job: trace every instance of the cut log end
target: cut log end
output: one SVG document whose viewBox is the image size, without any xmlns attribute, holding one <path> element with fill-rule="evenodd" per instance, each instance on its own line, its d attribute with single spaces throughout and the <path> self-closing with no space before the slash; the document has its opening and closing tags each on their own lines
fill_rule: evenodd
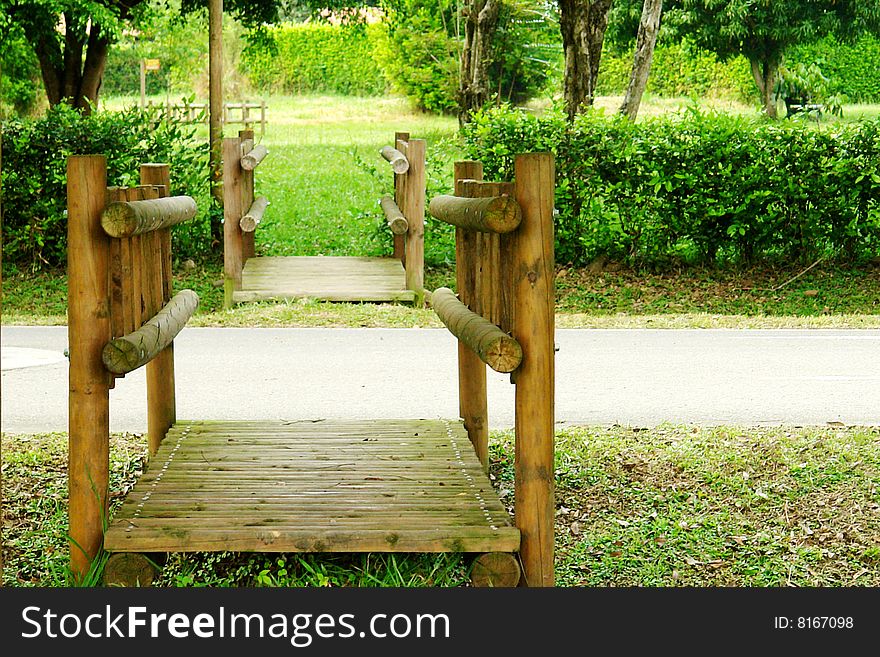
<svg viewBox="0 0 880 657">
<path fill-rule="evenodd" d="M 518 586 L 521 576 L 520 564 L 515 554 L 495 552 L 482 554 L 475 559 L 471 573 L 471 582 L 474 587 L 510 588 Z"/>
<path fill-rule="evenodd" d="M 116 587 L 150 587 L 158 574 L 159 568 L 146 555 L 138 553 L 115 553 L 110 556 L 104 568 L 103 581 L 105 586 Z"/>
<path fill-rule="evenodd" d="M 481 355 L 483 360 L 494 370 L 501 373 L 507 373 L 512 372 L 519 367 L 522 361 L 522 350 L 520 345 L 514 338 L 505 335 L 498 338 L 489 344 L 486 349 L 485 353 Z"/>
<path fill-rule="evenodd" d="M 381 149 L 380 153 L 385 160 L 389 162 L 395 174 L 401 174 L 406 173 L 409 169 L 409 162 L 406 157 L 398 150 L 390 146 L 386 146 Z"/>
<path fill-rule="evenodd" d="M 507 195 L 478 198 L 469 198 L 447 195 L 433 197 L 429 205 L 430 214 L 440 220 L 466 230 L 500 234 L 512 232 L 520 225 L 522 217 L 521 208 L 515 199 Z"/>
</svg>

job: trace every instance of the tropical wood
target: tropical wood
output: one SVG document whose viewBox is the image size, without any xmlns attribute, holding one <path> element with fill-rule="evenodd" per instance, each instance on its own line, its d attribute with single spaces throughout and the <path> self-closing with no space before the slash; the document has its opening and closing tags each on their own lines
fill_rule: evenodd
<svg viewBox="0 0 880 657">
<path fill-rule="evenodd" d="M 176 407 L 173 341 L 146 365 L 147 397 L 147 428 L 149 453 L 154 455 L 167 432 L 176 420 Z M 161 277 L 161 288 L 158 298 L 158 303 L 161 308 L 171 299 L 172 289 L 171 228 L 164 228 L 155 233 L 159 249 L 159 258 Z M 141 184 L 158 186 L 160 196 L 168 195 L 170 188 L 170 170 L 168 164 L 142 164 L 140 170 Z M 157 308 L 151 314 L 158 312 Z"/>
<path fill-rule="evenodd" d="M 254 200 L 246 214 L 241 218 L 240 223 L 241 230 L 246 233 L 253 233 L 261 221 L 264 214 L 269 204 L 268 199 L 264 196 L 260 196 Z"/>
<path fill-rule="evenodd" d="M 484 467 L 488 469 L 488 420 L 486 366 L 477 354 L 460 340 L 458 346 L 459 398 L 460 414 L 476 454 Z M 473 311 L 476 297 L 475 277 L 476 257 L 476 233 L 457 227 L 455 231 L 456 237 L 456 285 L 461 301 Z M 454 163 L 454 192 L 456 196 L 465 196 L 471 187 L 465 181 L 480 180 L 483 176 L 482 163 L 475 161 L 463 161 Z"/>
<path fill-rule="evenodd" d="M 256 422 L 199 422 L 176 424 L 110 524 L 105 537 L 105 548 L 112 553 L 217 550 L 276 552 L 440 552 L 516 552 L 520 536 L 470 448 L 462 424 L 443 420 L 327 421 L 314 423 Z M 241 463 L 241 467 L 223 468 L 217 459 Z M 286 462 L 293 465 L 282 472 L 277 466 Z"/>
<path fill-rule="evenodd" d="M 407 142 L 406 155 L 410 164 L 404 189 L 405 197 L 405 214 L 408 224 L 405 243 L 406 262 L 405 266 L 406 280 L 406 288 L 415 294 L 414 305 L 422 306 L 424 291 L 424 227 L 426 184 L 426 142 L 422 139 L 412 139 Z"/>
<path fill-rule="evenodd" d="M 137 369 L 147 363 L 170 344 L 192 315 L 198 304 L 198 297 L 192 290 L 182 290 L 171 299 L 165 307 L 139 329 L 131 334 L 108 341 L 102 350 L 101 359 L 109 371 L 118 374 L 124 374 Z"/>
<path fill-rule="evenodd" d="M 474 351 L 482 361 L 498 372 L 512 372 L 520 365 L 523 355 L 522 350 L 516 340 L 501 331 L 498 327 L 471 311 L 457 299 L 454 293 L 449 288 L 438 288 L 431 296 L 431 304 L 439 318 L 456 337 Z"/>
<path fill-rule="evenodd" d="M 520 565 L 516 555 L 508 553 L 494 552 L 480 555 L 474 561 L 471 573 L 471 582 L 474 587 L 511 588 L 516 587 L 520 581 L 521 573 Z"/>
<path fill-rule="evenodd" d="M 150 587 L 158 574 L 157 566 L 146 555 L 139 553 L 117 553 L 110 555 L 104 568 L 103 577 L 104 585 L 110 587 Z"/>
<path fill-rule="evenodd" d="M 241 220 L 242 214 L 242 186 L 240 160 L 240 140 L 236 138 L 225 138 L 223 142 L 223 182 L 224 224 L 224 306 L 228 308 L 233 305 L 233 292 L 241 287 L 243 265 Z"/>
<path fill-rule="evenodd" d="M 111 203 L 102 213 L 101 224 L 109 236 L 119 238 L 143 234 L 172 226 L 196 217 L 197 209 L 195 201 L 187 195 L 146 200 Z"/>
<path fill-rule="evenodd" d="M 109 377 L 101 362 L 101 350 L 110 338 L 109 295 L 110 240 L 101 228 L 101 214 L 104 208 L 106 192 L 106 158 L 102 156 L 71 156 L 67 164 L 68 220 L 68 250 L 70 254 L 68 270 L 69 412 L 69 539 L 72 573 L 77 580 L 85 576 L 101 547 L 103 534 L 102 520 L 107 517 L 109 476 Z"/>
<path fill-rule="evenodd" d="M 515 161 L 515 192 L 523 217 L 510 258 L 512 270 L 511 278 L 514 294 L 513 334 L 523 349 L 523 362 L 516 374 L 515 411 L 515 517 L 523 539 L 521 554 L 525 579 L 528 586 L 552 586 L 554 582 L 554 320 L 554 261 L 553 214 L 555 173 L 553 156 L 549 152 L 516 156 Z"/>
<path fill-rule="evenodd" d="M 395 201 L 390 197 L 384 196 L 380 199 L 380 203 L 391 231 L 396 235 L 404 235 L 408 229 L 408 222 Z"/>
<path fill-rule="evenodd" d="M 484 198 L 465 198 L 449 195 L 442 195 L 432 198 L 429 207 L 430 214 L 437 219 L 464 229 L 489 233 L 506 233 L 515 230 L 521 221 L 521 212 L 516 200 L 511 197 L 503 196 Z"/>
<path fill-rule="evenodd" d="M 404 186 L 406 178 L 404 175 L 394 173 L 394 200 L 405 216 L 403 208 L 404 198 Z M 405 236 L 395 234 L 393 238 L 393 257 L 400 260 L 405 267 Z M 395 146 L 398 150 L 403 149 L 410 138 L 410 132 L 396 132 L 394 142 Z"/>
<path fill-rule="evenodd" d="M 276 257 L 251 257 L 243 269 L 241 288 L 235 292 L 233 298 L 236 303 L 266 299 L 313 298 L 332 301 L 413 301 L 414 293 L 406 288 L 404 268 L 398 260 L 390 258 L 300 256 L 296 257 Z"/>
<path fill-rule="evenodd" d="M 402 174 L 408 171 L 410 164 L 407 157 L 402 152 L 391 146 L 384 146 L 380 151 L 381 156 L 390 163 L 393 171 L 397 174 Z"/>
<path fill-rule="evenodd" d="M 241 204 L 242 220 L 245 215 L 245 211 L 249 212 L 254 202 L 254 170 L 245 168 L 244 163 L 251 153 L 254 147 L 254 131 L 248 128 L 239 131 L 239 137 L 242 156 L 242 165 L 239 170 L 241 178 Z M 241 236 L 242 248 L 242 264 L 255 255 L 255 238 L 254 231 L 245 231 L 244 227 L 248 222 L 243 223 L 239 219 L 239 224 L 242 230 Z"/>
<path fill-rule="evenodd" d="M 241 168 L 248 171 L 253 171 L 265 158 L 268 154 L 268 150 L 266 146 L 261 144 L 255 146 L 242 156 L 241 161 Z"/>
</svg>

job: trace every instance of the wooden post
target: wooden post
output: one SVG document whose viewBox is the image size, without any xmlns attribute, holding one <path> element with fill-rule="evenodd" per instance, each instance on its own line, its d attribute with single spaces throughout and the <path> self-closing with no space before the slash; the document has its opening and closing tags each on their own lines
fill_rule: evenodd
<svg viewBox="0 0 880 657">
<path fill-rule="evenodd" d="M 467 346 L 459 341 L 458 348 L 459 392 L 460 414 L 476 454 L 484 468 L 488 470 L 488 418 L 486 372 L 486 367 L 482 360 Z M 456 227 L 456 286 L 460 300 L 472 310 L 476 312 L 474 304 L 476 296 L 474 269 L 476 265 L 476 233 Z M 466 185 L 461 181 L 468 180 L 481 180 L 483 175 L 482 163 L 475 161 L 463 161 L 454 163 L 454 191 L 456 196 L 466 196 Z"/>
<path fill-rule="evenodd" d="M 554 582 L 554 255 L 553 220 L 555 174 L 553 156 L 547 152 L 516 156 L 515 162 L 515 193 L 522 210 L 522 222 L 515 237 L 511 255 L 511 281 L 514 292 L 513 334 L 523 349 L 523 361 L 516 373 L 515 414 L 515 519 L 522 536 L 521 553 L 526 584 L 530 586 L 552 586 Z"/>
<path fill-rule="evenodd" d="M 222 119 L 223 105 L 222 82 L 222 34 L 223 0 L 209 0 L 208 12 L 209 16 L 209 138 L 211 151 L 210 162 L 212 196 L 218 204 L 223 202 L 222 179 Z"/>
<path fill-rule="evenodd" d="M 406 177 L 405 174 L 398 174 L 394 173 L 394 201 L 406 216 L 405 205 L 405 194 L 404 190 Z M 405 260 L 405 235 L 395 235 L 393 239 L 394 250 L 393 254 L 394 258 L 399 259 L 406 267 Z M 399 150 L 404 148 L 403 144 L 409 141 L 410 135 L 408 132 L 395 132 L 395 148 Z"/>
<path fill-rule="evenodd" d="M 408 231 L 406 235 L 406 272 L 406 289 L 415 291 L 414 306 L 422 306 L 424 301 L 424 224 L 426 188 L 426 141 L 421 139 L 409 139 L 406 156 L 410 164 L 406 177 L 405 191 L 406 205 L 404 212 L 408 222 Z"/>
<path fill-rule="evenodd" d="M 170 428 L 176 422 L 176 406 L 173 343 L 146 365 L 148 421 L 148 442 L 150 455 L 154 454 Z M 157 302 L 160 309 L 171 299 L 172 283 L 171 228 L 163 228 L 156 232 L 159 248 L 161 286 Z M 159 196 L 165 197 L 170 195 L 170 170 L 168 164 L 142 164 L 140 170 L 141 184 L 162 186 Z M 151 314 L 156 314 L 158 307 Z"/>
<path fill-rule="evenodd" d="M 242 215 L 242 170 L 240 165 L 241 149 L 239 138 L 225 138 L 223 142 L 223 193 L 224 215 L 224 308 L 231 308 L 233 292 L 241 287 L 241 274 L 243 266 L 242 237 L 240 222 Z"/>
<path fill-rule="evenodd" d="M 140 60 L 140 109 L 143 110 L 146 108 L 146 62 L 142 57 Z"/>
<path fill-rule="evenodd" d="M 262 99 L 260 108 L 261 110 L 260 118 L 261 130 L 261 140 L 265 136 L 266 120 L 266 103 L 265 99 Z"/>
<path fill-rule="evenodd" d="M 254 171 L 241 167 L 242 189 L 241 211 L 238 220 L 240 223 L 241 218 L 252 206 L 254 199 Z M 241 233 L 242 245 L 242 266 L 246 263 L 247 259 L 255 256 L 255 235 L 253 231 Z M 242 146 L 241 156 L 244 156 L 254 148 L 254 132 L 251 128 L 239 131 L 239 136 Z"/>
<path fill-rule="evenodd" d="M 106 195 L 106 158 L 102 156 L 73 156 L 68 159 L 68 282 L 69 398 L 69 534 L 72 574 L 78 580 L 83 580 L 102 545 L 103 529 L 108 510 L 107 501 L 109 481 L 109 376 L 101 360 L 102 348 L 110 340 L 109 293 L 109 239 L 101 229 L 100 218 Z"/>
</svg>

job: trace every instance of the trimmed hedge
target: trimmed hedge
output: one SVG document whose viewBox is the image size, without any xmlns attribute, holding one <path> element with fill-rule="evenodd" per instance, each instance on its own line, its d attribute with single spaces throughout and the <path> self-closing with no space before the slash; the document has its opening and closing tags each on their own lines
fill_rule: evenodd
<svg viewBox="0 0 880 657">
<path fill-rule="evenodd" d="M 806 65 L 817 63 L 825 76 L 829 78 L 829 93 L 845 95 L 850 102 L 874 103 L 880 102 L 880 39 L 866 34 L 853 44 L 840 44 L 830 37 L 813 44 L 794 48 L 786 57 L 786 62 L 790 64 L 802 63 Z"/>
<path fill-rule="evenodd" d="M 469 157 L 483 161 L 487 179 L 510 179 L 514 153 L 544 150 L 557 154 L 557 260 L 582 266 L 601 254 L 637 265 L 684 263 L 749 263 L 760 259 L 808 261 L 820 257 L 848 259 L 872 258 L 880 254 L 880 120 L 818 129 L 795 122 L 761 122 L 755 119 L 701 113 L 697 110 L 635 124 L 596 112 L 583 115 L 569 128 L 561 112 L 551 112 L 539 118 L 505 107 L 482 112 L 463 132 Z"/>
<path fill-rule="evenodd" d="M 187 194 L 196 198 L 200 211 L 199 218 L 173 230 L 176 255 L 183 257 L 206 252 L 210 245 L 208 171 L 208 145 L 194 138 L 194 127 L 167 122 L 151 112 L 142 112 L 135 108 L 117 112 L 105 111 L 86 116 L 66 105 L 59 105 L 38 119 L 15 119 L 5 122 L 2 127 L 3 176 L 2 197 L 3 219 L 3 262 L 19 265 L 63 265 L 66 259 L 66 160 L 69 155 L 99 153 L 107 155 L 108 185 L 130 186 L 139 184 L 139 165 L 144 162 L 168 162 L 171 166 L 172 194 Z"/>
<path fill-rule="evenodd" d="M 247 46 L 242 53 L 241 65 L 254 87 L 261 91 L 288 93 L 330 93 L 350 95 L 378 95 L 384 93 L 387 84 L 373 55 L 377 25 L 342 27 L 330 25 L 288 25 L 268 29 L 265 37 Z"/>
</svg>

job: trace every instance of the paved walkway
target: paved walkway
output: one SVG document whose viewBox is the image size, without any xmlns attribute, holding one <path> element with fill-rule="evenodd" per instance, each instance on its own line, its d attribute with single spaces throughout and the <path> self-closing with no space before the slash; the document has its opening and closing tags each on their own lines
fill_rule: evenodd
<svg viewBox="0 0 880 657">
<path fill-rule="evenodd" d="M 704 423 L 880 424 L 880 330 L 562 330 L 558 331 L 556 416 L 559 423 L 617 423 L 647 426 L 663 422 Z M 241 329 L 187 328 L 176 340 L 178 417 L 197 419 L 436 418 L 457 416 L 456 340 L 443 329 Z M 2 402 L 0 426 L 4 432 L 62 431 L 67 429 L 66 327 L 3 327 L 0 336 L 2 363 Z M 144 431 L 146 422 L 145 386 L 143 368 L 119 381 L 111 396 L 111 429 Z M 489 371 L 489 411 L 493 428 L 513 425 L 513 389 L 507 376 Z"/>
</svg>

